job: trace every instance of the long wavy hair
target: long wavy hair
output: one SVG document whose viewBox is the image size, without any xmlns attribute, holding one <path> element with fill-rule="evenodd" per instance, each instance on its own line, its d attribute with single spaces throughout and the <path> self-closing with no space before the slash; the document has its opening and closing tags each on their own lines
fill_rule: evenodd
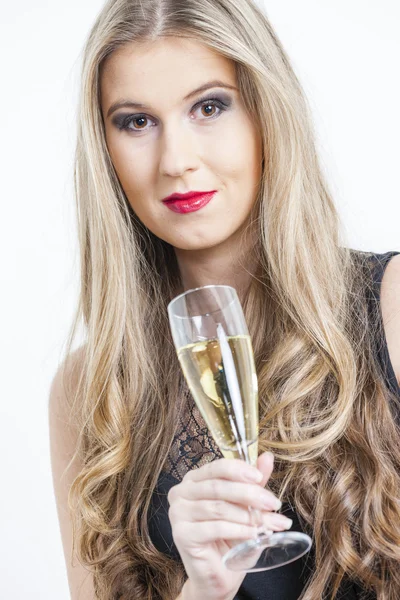
<svg viewBox="0 0 400 600">
<path fill-rule="evenodd" d="M 351 251 L 340 242 L 340 221 L 318 160 L 310 108 L 285 51 L 264 12 L 250 0 L 109 0 L 98 16 L 84 45 L 75 165 L 75 185 L 82 285 L 65 355 L 78 375 L 76 387 L 69 386 L 70 419 L 79 435 L 76 453 L 83 467 L 71 486 L 69 497 L 74 539 L 73 552 L 93 573 L 97 597 L 104 600 L 128 597 L 169 600 L 176 598 L 186 577 L 182 564 L 160 553 L 150 541 L 147 520 L 151 496 L 171 446 L 183 398 L 180 371 L 170 334 L 166 306 L 182 285 L 173 247 L 154 235 L 136 217 L 119 182 L 107 149 L 100 103 L 100 80 L 105 59 L 125 43 L 154 41 L 163 36 L 185 37 L 198 41 L 234 61 L 241 96 L 250 115 L 258 120 L 263 140 L 263 169 L 253 218 L 257 269 L 242 303 L 252 339 L 259 382 L 260 451 L 271 450 L 275 456 L 275 468 L 269 486 L 282 497 L 292 502 L 306 531 L 314 536 L 315 566 L 301 599 L 334 598 L 343 579 L 349 578 L 375 593 L 379 600 L 397 600 L 400 596 L 400 444 L 393 409 L 396 398 L 389 393 L 377 360 L 374 341 L 383 335 L 381 319 L 369 317 L 365 294 L 371 284 L 367 253 Z M 86 342 L 78 351 L 70 352 L 79 322 L 84 324 Z"/>
</svg>

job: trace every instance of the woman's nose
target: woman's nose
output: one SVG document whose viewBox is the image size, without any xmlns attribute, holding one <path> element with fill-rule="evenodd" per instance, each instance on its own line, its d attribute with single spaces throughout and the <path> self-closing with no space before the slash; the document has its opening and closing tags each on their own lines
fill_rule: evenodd
<svg viewBox="0 0 400 600">
<path fill-rule="evenodd" d="M 163 133 L 161 141 L 160 160 L 160 175 L 179 176 L 189 169 L 196 169 L 198 162 L 198 149 L 192 132 L 189 131 L 188 128 L 183 127 L 178 130 Z"/>
</svg>

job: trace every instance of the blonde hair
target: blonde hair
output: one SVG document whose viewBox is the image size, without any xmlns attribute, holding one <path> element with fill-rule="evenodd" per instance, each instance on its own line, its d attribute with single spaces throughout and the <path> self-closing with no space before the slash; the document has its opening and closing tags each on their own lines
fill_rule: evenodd
<svg viewBox="0 0 400 600">
<path fill-rule="evenodd" d="M 74 526 L 74 548 L 80 561 L 92 570 L 98 598 L 106 600 L 128 597 L 170 600 L 179 595 L 185 576 L 183 565 L 156 550 L 149 537 L 147 518 L 151 497 L 171 445 L 182 399 L 180 371 L 170 335 L 166 306 L 181 284 L 173 247 L 155 236 L 139 221 L 127 200 L 108 154 L 100 105 L 100 79 L 104 62 L 113 51 L 127 43 L 150 42 L 164 36 L 186 37 L 198 41 L 234 61 L 239 89 L 247 110 L 260 123 L 264 152 L 263 170 L 255 212 L 257 272 L 242 304 L 253 342 L 260 389 L 260 451 L 273 450 L 276 467 L 270 484 L 279 495 L 292 501 L 305 530 L 314 535 L 316 566 L 301 599 L 333 598 L 345 576 L 376 592 L 378 600 L 397 600 L 400 594 L 399 438 L 389 403 L 391 399 L 375 357 L 373 338 L 382 335 L 381 322 L 369 320 L 365 297 L 370 275 L 366 254 L 352 252 L 339 244 L 339 219 L 318 162 L 310 111 L 303 92 L 280 41 L 262 10 L 251 0 L 116 0 L 107 2 L 91 29 L 84 51 L 76 154 L 75 183 L 81 263 L 81 286 L 79 302 L 70 335 L 67 356 L 70 352 L 78 323 L 83 319 L 87 341 L 82 349 L 79 383 L 71 399 L 71 419 L 80 434 L 76 453 L 84 465 L 71 487 L 69 499 Z"/>
</svg>

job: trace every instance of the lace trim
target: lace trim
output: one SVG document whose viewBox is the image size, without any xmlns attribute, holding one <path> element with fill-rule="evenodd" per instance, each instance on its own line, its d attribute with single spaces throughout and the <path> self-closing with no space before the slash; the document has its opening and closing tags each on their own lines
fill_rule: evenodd
<svg viewBox="0 0 400 600">
<path fill-rule="evenodd" d="M 188 471 L 194 468 L 198 468 L 205 464 L 223 456 L 221 452 L 210 434 L 207 426 L 201 414 L 190 393 L 186 392 L 183 404 L 184 408 L 179 418 L 179 424 L 171 448 L 164 466 L 164 470 L 176 479 L 180 481 Z"/>
</svg>

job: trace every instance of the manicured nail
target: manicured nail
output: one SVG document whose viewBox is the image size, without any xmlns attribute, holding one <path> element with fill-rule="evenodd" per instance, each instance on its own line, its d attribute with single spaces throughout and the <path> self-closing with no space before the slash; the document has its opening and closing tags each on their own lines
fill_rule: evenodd
<svg viewBox="0 0 400 600">
<path fill-rule="evenodd" d="M 282 515 L 278 514 L 277 514 L 273 516 L 272 522 L 277 525 L 281 526 L 287 529 L 291 528 L 293 521 L 290 519 Z"/>
<path fill-rule="evenodd" d="M 261 498 L 262 502 L 263 508 L 269 510 L 279 510 L 282 506 L 282 505 L 281 501 L 277 498 L 273 496 L 272 498 L 270 494 L 266 495 L 262 494 Z"/>
</svg>

